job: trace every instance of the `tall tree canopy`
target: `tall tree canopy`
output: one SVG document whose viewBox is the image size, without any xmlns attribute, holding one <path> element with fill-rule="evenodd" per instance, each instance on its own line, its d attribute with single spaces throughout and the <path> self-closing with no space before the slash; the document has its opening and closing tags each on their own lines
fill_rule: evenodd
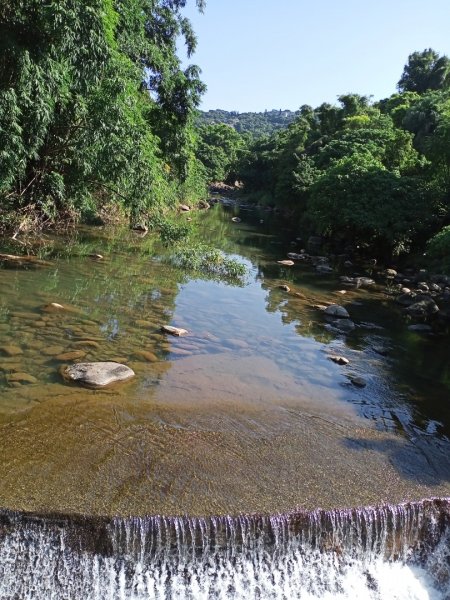
<svg viewBox="0 0 450 600">
<path fill-rule="evenodd" d="M 405 91 L 423 93 L 429 90 L 437 90 L 449 87 L 450 83 L 450 60 L 446 55 L 440 56 L 434 49 L 429 48 L 421 52 L 415 52 L 409 55 L 407 64 L 405 65 L 403 73 L 398 83 L 398 89 L 403 92 Z"/>
<path fill-rule="evenodd" d="M 194 51 L 196 40 L 189 22 L 181 12 L 187 0 L 5 0 L 0 7 L 0 194 L 2 211 L 31 208 L 50 220 L 65 212 L 72 214 L 94 210 L 96 205 L 109 199 L 120 202 L 134 217 L 175 199 L 179 194 L 196 192 L 202 186 L 194 156 L 192 116 L 204 87 L 199 78 L 199 69 L 193 65 L 183 70 L 177 54 L 177 38 L 184 35 L 189 56 Z M 198 8 L 203 9 L 203 1 L 197 0 Z"/>
<path fill-rule="evenodd" d="M 339 95 L 337 105 L 325 103 L 316 108 L 301 106 L 297 119 L 284 130 L 250 145 L 241 162 L 239 175 L 250 198 L 284 209 L 297 216 L 301 227 L 328 237 L 335 243 L 369 245 L 372 251 L 385 256 L 406 251 L 412 246 L 423 242 L 450 221 L 450 118 L 449 59 L 431 50 L 411 54 L 399 85 L 401 91 L 375 104 L 368 97 L 351 94 Z"/>
</svg>

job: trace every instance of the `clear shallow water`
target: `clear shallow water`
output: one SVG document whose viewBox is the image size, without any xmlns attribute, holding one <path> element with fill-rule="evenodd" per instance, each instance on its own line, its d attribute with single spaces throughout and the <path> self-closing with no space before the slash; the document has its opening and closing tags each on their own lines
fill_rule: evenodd
<svg viewBox="0 0 450 600">
<path fill-rule="evenodd" d="M 337 277 L 322 278 L 303 265 L 287 269 L 275 263 L 292 249 L 287 231 L 278 239 L 255 213 L 243 213 L 240 226 L 230 223 L 230 215 L 219 208 L 199 215 L 203 236 L 245 261 L 251 271 L 244 287 L 193 278 L 164 262 L 164 252 L 151 240 L 86 231 L 81 234 L 82 250 L 101 253 L 105 258 L 99 262 L 69 249 L 56 248 L 47 265 L 36 269 L 1 269 L 0 347 L 15 345 L 21 353 L 0 358 L 2 372 L 0 410 L 0 507 L 22 511 L 95 515 L 187 515 L 201 517 L 258 513 L 277 514 L 296 509 L 334 509 L 450 496 L 448 341 L 412 335 L 380 291 L 357 290 L 340 296 Z M 366 555 L 351 556 L 355 549 L 350 543 L 342 562 L 337 553 L 287 548 L 276 567 L 250 552 L 235 559 L 203 557 L 200 565 L 170 566 L 170 585 L 159 563 L 125 559 L 123 553 L 66 556 L 40 525 L 32 534 L 22 525 L 7 531 L 0 554 L 0 564 L 10 565 L 10 578 L 21 572 L 15 591 L 22 598 L 66 598 L 51 573 L 35 582 L 28 571 L 57 546 L 47 567 L 52 571 L 55 562 L 83 569 L 70 598 L 230 598 L 352 597 L 383 598 L 445 598 L 429 568 L 417 563 L 387 562 L 382 552 L 371 554 L 367 577 Z M 79 360 L 119 360 L 134 368 L 137 378 L 124 385 L 99 392 L 67 386 L 58 373 L 61 365 Z M 371 322 L 377 328 L 360 327 L 347 338 L 325 330 L 323 317 L 312 306 L 326 301 L 344 303 L 357 324 Z M 177 339 L 160 334 L 160 325 L 167 323 L 189 329 L 188 337 Z M 12 557 L 24 534 L 31 548 L 20 567 Z M 327 355 L 340 353 L 351 360 L 348 367 L 335 366 Z M 351 373 L 365 377 L 368 386 L 356 389 L 346 377 Z M 48 312 L 52 301 L 64 305 L 66 311 Z M 39 592 L 27 596 L 27 576 Z M 373 347 L 389 347 L 389 356 L 380 356 Z M 292 287 L 289 295 L 277 288 L 282 282 Z M 64 359 L 66 352 L 77 352 L 79 358 Z M 371 577 L 377 581 L 378 591 L 370 588 Z M 211 578 L 220 583 L 211 591 Z"/>
</svg>

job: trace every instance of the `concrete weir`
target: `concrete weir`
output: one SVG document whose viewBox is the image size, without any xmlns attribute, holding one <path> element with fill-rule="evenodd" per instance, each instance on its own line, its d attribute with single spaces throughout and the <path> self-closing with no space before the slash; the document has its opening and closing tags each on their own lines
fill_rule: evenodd
<svg viewBox="0 0 450 600">
<path fill-rule="evenodd" d="M 419 502 L 354 509 L 299 511 L 275 515 L 251 515 L 211 517 L 161 516 L 114 518 L 30 514 L 2 511 L 0 517 L 0 597 L 4 600 L 52 599 L 65 600 L 134 600 L 198 598 L 348 598 L 357 593 L 363 598 L 420 598 L 447 599 L 450 592 L 450 499 L 432 499 Z"/>
</svg>

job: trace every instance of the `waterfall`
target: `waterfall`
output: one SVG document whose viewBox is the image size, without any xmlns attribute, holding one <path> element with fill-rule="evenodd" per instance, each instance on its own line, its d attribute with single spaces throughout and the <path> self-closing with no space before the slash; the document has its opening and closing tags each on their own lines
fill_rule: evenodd
<svg viewBox="0 0 450 600">
<path fill-rule="evenodd" d="M 142 600 L 283 599 L 369 599 L 448 600 L 450 596 L 450 499 L 434 499 L 420 502 L 359 509 L 302 511 L 270 516 L 257 515 L 210 517 L 206 518 L 161 516 L 114 518 L 27 514 L 4 511 L 0 513 L 0 599 L 5 600 Z"/>
</svg>

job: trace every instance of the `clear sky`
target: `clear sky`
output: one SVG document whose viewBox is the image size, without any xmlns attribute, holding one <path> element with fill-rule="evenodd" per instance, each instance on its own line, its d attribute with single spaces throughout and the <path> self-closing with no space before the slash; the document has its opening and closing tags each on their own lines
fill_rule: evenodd
<svg viewBox="0 0 450 600">
<path fill-rule="evenodd" d="M 316 106 L 325 101 L 334 103 L 338 95 L 350 92 L 371 95 L 378 100 L 394 92 L 408 55 L 414 51 L 431 47 L 440 53 L 450 55 L 450 0 L 207 0 L 206 12 L 202 15 L 195 10 L 195 0 L 191 0 L 185 12 L 192 22 L 198 38 L 198 49 L 190 61 L 202 67 L 202 78 L 208 87 L 201 108 L 205 110 L 220 108 L 242 112 L 270 109 L 296 109 L 303 104 Z"/>
</svg>

